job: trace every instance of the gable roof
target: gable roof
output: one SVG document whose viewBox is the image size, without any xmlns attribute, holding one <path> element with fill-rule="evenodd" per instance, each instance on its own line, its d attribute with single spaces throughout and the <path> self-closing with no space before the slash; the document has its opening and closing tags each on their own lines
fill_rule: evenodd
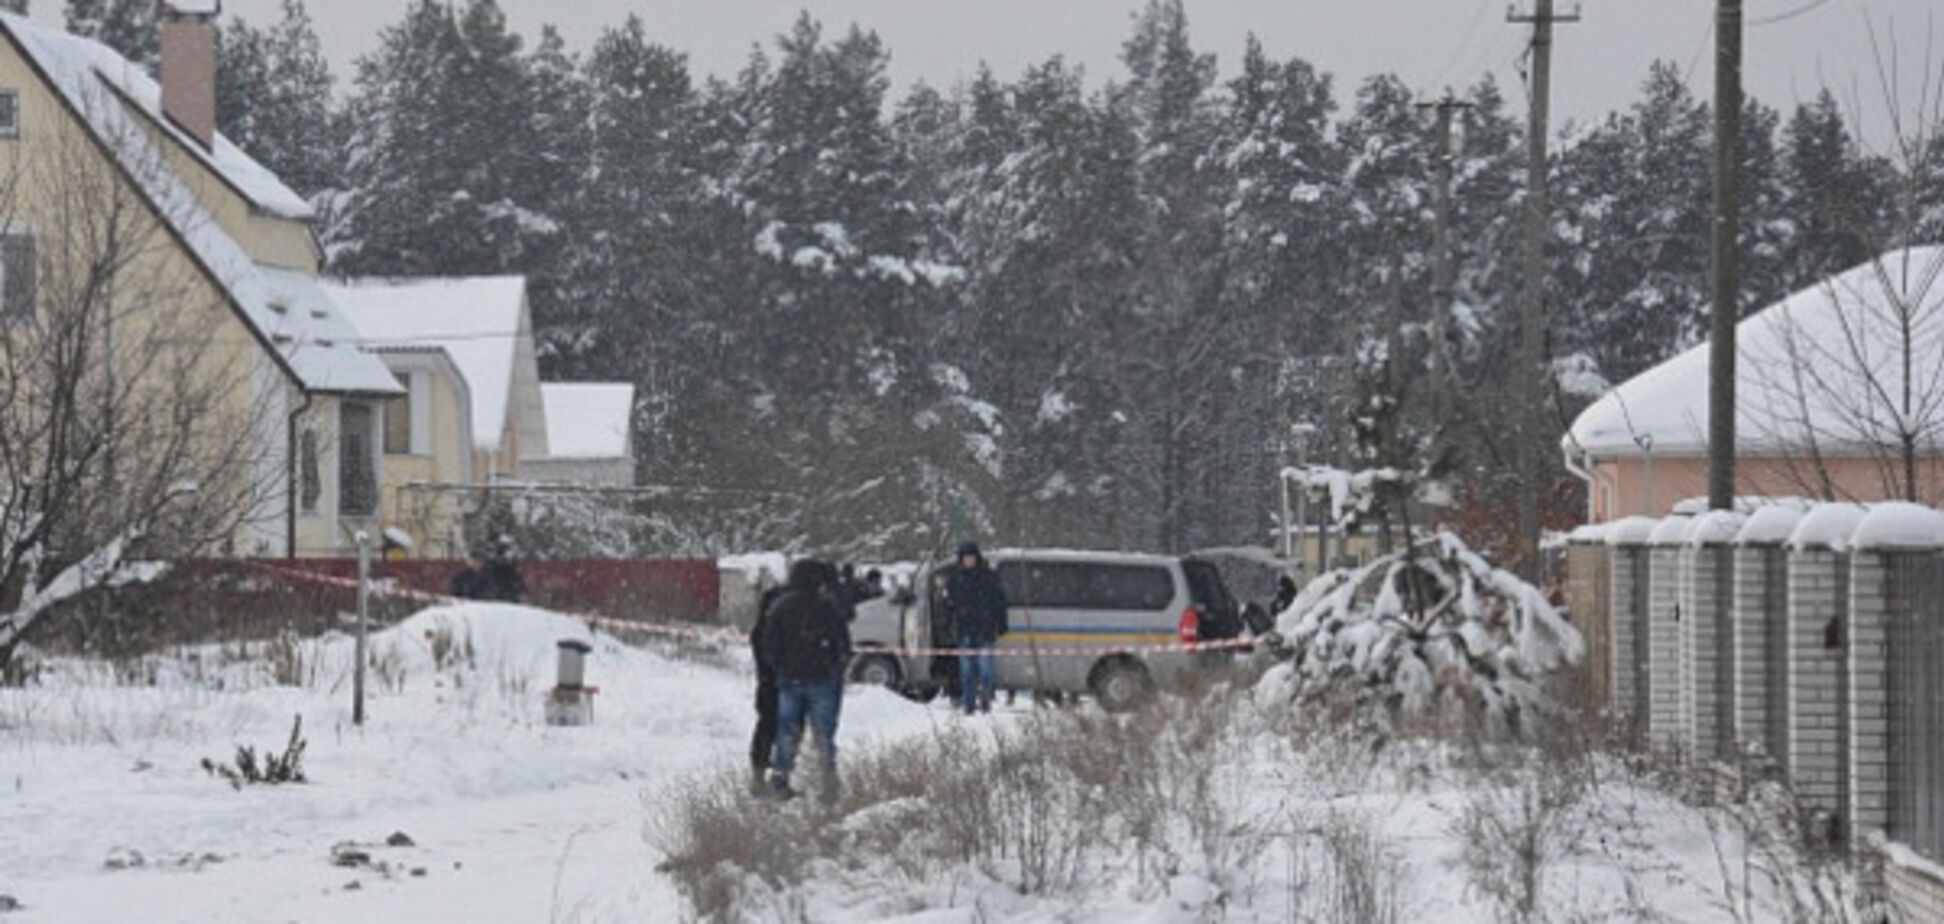
<svg viewBox="0 0 1944 924">
<path fill-rule="evenodd" d="M 529 335 L 526 319 L 525 279 L 517 276 L 410 279 L 357 279 L 325 282 L 325 291 L 347 316 L 362 346 L 373 350 L 414 344 L 444 348 L 466 379 L 472 400 L 472 429 L 475 447 L 488 450 L 498 447 L 508 416 L 520 340 Z"/>
<path fill-rule="evenodd" d="M 1737 451 L 1744 454 L 1804 452 L 1813 434 L 1815 445 L 1827 455 L 1851 454 L 1889 439 L 1883 405 L 1873 394 L 1901 394 L 1905 383 L 1900 357 L 1906 341 L 1900 329 L 1900 313 L 1914 322 L 1908 343 L 1919 358 L 1912 368 L 1912 392 L 1929 400 L 1914 410 L 1913 421 L 1944 441 L 1944 363 L 1935 358 L 1944 355 L 1944 246 L 1898 249 L 1803 290 L 1742 320 L 1737 327 Z M 1653 455 L 1705 453 L 1709 421 L 1709 347 L 1706 341 L 1616 387 L 1580 414 L 1562 440 L 1563 447 L 1599 458 L 1643 456 L 1637 437 L 1649 439 Z"/>
<path fill-rule="evenodd" d="M 548 437 L 549 458 L 596 459 L 614 459 L 631 457 L 634 385 L 630 383 L 541 383 Z"/>
<path fill-rule="evenodd" d="M 342 324 L 330 302 L 315 298 L 297 281 L 270 278 L 215 221 L 137 122 L 137 110 L 161 126 L 181 145 L 264 210 L 294 219 L 309 216 L 309 207 L 270 173 L 219 135 L 210 151 L 205 151 L 158 117 L 159 89 L 139 68 L 104 46 L 11 14 L 0 14 L 0 27 L 131 182 L 153 205 L 157 214 L 214 283 L 224 291 L 248 328 L 300 386 L 314 392 L 397 394 L 400 388 L 379 359 L 330 334 Z M 308 309 L 299 313 L 291 302 L 303 301 Z"/>
</svg>

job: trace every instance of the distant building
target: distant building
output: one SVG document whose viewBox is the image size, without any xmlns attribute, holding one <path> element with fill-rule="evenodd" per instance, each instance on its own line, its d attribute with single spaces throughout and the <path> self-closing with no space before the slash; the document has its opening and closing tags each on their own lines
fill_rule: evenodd
<svg viewBox="0 0 1944 924">
<path fill-rule="evenodd" d="M 1793 295 L 1746 318 L 1737 326 L 1737 496 L 1871 501 L 1901 497 L 1914 487 L 1916 500 L 1936 505 L 1944 501 L 1944 246 L 1894 251 Z M 1705 342 L 1614 388 L 1581 414 L 1560 442 L 1568 463 L 1589 485 L 1589 519 L 1595 523 L 1632 515 L 1662 516 L 1680 501 L 1707 493 L 1710 360 Z"/>
<path fill-rule="evenodd" d="M 547 426 L 549 456 L 521 460 L 522 478 L 537 482 L 602 487 L 626 487 L 635 484 L 635 460 L 633 448 L 634 385 L 626 383 L 542 383 L 541 388 Z"/>
<path fill-rule="evenodd" d="M 382 406 L 404 391 L 380 359 L 355 347 L 353 331 L 316 283 L 323 254 L 313 233 L 311 205 L 215 130 L 216 29 L 210 0 L 166 0 L 158 5 L 162 50 L 161 83 L 110 49 L 18 15 L 0 14 L 0 169 L 22 178 L 0 245 L 5 310 L 46 310 L 35 289 L 53 284 L 44 271 L 100 242 L 86 236 L 109 216 L 68 214 L 102 177 L 144 204 L 155 232 L 118 272 L 142 281 L 167 280 L 176 303 L 155 308 L 215 306 L 220 314 L 185 374 L 232 377 L 248 385 L 234 390 L 233 406 L 202 411 L 247 420 L 235 434 L 260 461 L 258 505 L 227 547 L 239 555 L 343 555 L 352 550 L 354 533 L 379 526 Z"/>
</svg>

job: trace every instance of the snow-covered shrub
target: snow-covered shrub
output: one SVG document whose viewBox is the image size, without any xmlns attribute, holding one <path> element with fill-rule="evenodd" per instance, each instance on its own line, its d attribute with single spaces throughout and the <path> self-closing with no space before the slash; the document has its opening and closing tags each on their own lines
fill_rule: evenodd
<svg viewBox="0 0 1944 924">
<path fill-rule="evenodd" d="M 1454 535 L 1445 532 L 1362 566 L 1325 573 L 1310 583 L 1277 621 L 1288 661 L 1267 672 L 1258 689 L 1258 702 L 1272 711 L 1294 702 L 1313 703 L 1340 696 L 1386 720 L 1399 714 L 1426 714 L 1436 709 L 1465 709 L 1502 728 L 1547 703 L 1540 681 L 1545 673 L 1579 660 L 1585 647 L 1579 632 L 1551 605 L 1541 590 L 1485 560 Z"/>
</svg>

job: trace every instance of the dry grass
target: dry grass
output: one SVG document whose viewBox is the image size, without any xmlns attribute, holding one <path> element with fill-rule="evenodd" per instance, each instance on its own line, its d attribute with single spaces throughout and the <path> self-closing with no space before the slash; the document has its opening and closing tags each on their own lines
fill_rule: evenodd
<svg viewBox="0 0 1944 924">
<path fill-rule="evenodd" d="M 1276 832 L 1236 815 L 1239 785 L 1226 771 L 1244 764 L 1226 753 L 1248 738 L 1231 727 L 1241 713 L 1224 691 L 1205 698 L 1162 697 L 1148 709 L 1114 716 L 1087 709 L 1035 711 L 1013 727 L 948 730 L 874 751 L 847 764 L 842 795 L 834 804 L 772 803 L 750 794 L 741 772 L 712 775 L 672 788 L 651 800 L 650 836 L 668 857 L 663 870 L 673 876 L 698 916 L 710 920 L 746 920 L 831 864 L 911 883 L 925 883 L 940 868 L 969 868 L 1024 895 L 1077 895 L 1109 876 L 1162 885 L 1182 870 L 1199 870 L 1223 894 L 1240 855 L 1272 841 Z"/>
</svg>

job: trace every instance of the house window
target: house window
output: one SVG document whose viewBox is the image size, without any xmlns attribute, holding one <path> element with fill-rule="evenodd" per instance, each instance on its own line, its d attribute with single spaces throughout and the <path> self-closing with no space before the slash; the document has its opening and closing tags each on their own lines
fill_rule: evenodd
<svg viewBox="0 0 1944 924">
<path fill-rule="evenodd" d="M 410 393 L 386 400 L 384 407 L 384 422 L 385 426 L 384 453 L 391 455 L 402 455 L 411 454 L 414 449 L 411 438 L 411 397 Z"/>
<path fill-rule="evenodd" d="M 319 467 L 317 435 L 314 429 L 306 429 L 302 434 L 300 450 L 300 497 L 302 510 L 307 513 L 316 513 L 322 490 Z"/>
<path fill-rule="evenodd" d="M 0 233 L 0 316 L 11 322 L 30 318 L 34 314 L 37 265 L 35 239 L 31 234 L 20 232 Z"/>
<path fill-rule="evenodd" d="M 19 137 L 19 111 L 17 90 L 0 90 L 0 138 L 15 139 Z"/>
<path fill-rule="evenodd" d="M 375 405 L 359 402 L 346 402 L 340 408 L 339 466 L 340 470 L 340 516 L 369 516 L 376 513 L 378 498 L 376 463 L 373 444 Z"/>
</svg>

